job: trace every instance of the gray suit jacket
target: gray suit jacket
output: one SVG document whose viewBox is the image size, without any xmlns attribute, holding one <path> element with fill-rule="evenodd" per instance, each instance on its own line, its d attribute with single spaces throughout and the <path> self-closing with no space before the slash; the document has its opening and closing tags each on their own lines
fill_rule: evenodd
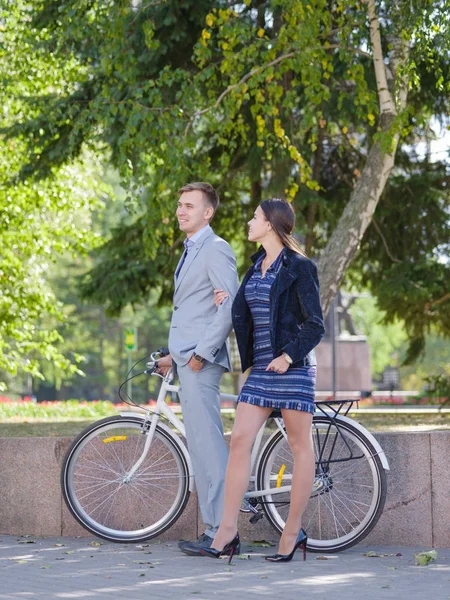
<svg viewBox="0 0 450 600">
<path fill-rule="evenodd" d="M 231 364 L 228 337 L 232 329 L 231 306 L 239 286 L 234 253 L 227 242 L 208 230 L 189 251 L 178 278 L 174 276 L 174 307 L 169 336 L 169 350 L 175 362 L 179 365 L 187 364 L 194 351 L 210 362 L 222 365 L 227 370 L 231 370 Z M 217 287 L 229 293 L 229 298 L 219 307 L 215 307 L 213 291 Z"/>
</svg>

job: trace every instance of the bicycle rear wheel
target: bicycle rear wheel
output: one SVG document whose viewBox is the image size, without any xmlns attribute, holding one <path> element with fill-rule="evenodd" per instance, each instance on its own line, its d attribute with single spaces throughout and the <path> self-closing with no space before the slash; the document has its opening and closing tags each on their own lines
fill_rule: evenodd
<svg viewBox="0 0 450 600">
<path fill-rule="evenodd" d="M 72 443 L 64 460 L 61 476 L 63 496 L 70 511 L 85 528 L 99 537 L 116 542 L 138 542 L 153 538 L 172 526 L 181 514 L 189 499 L 189 470 L 183 451 L 177 439 L 165 427 L 157 426 L 152 443 L 144 461 L 128 482 L 126 476 L 142 454 L 147 436 L 143 434 L 141 418 L 129 416 L 114 416 L 96 422 L 80 433 Z"/>
<path fill-rule="evenodd" d="M 357 544 L 374 528 L 382 512 L 387 494 L 386 473 L 373 445 L 358 428 L 349 423 L 337 420 L 338 427 L 325 417 L 315 416 L 313 420 L 313 437 L 316 459 L 316 474 L 312 492 L 301 523 L 308 534 L 308 550 L 315 552 L 337 552 Z M 286 438 L 281 432 L 276 432 L 269 440 L 262 454 L 257 474 L 258 489 L 263 490 L 290 485 L 292 480 L 293 460 Z M 263 509 L 269 521 L 277 531 L 282 532 L 289 509 L 290 491 L 279 494 L 270 494 L 262 498 Z"/>
</svg>

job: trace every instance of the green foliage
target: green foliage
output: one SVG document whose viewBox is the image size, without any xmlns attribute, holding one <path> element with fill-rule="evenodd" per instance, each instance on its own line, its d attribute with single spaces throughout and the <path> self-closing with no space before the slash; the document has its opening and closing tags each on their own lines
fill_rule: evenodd
<svg viewBox="0 0 450 600">
<path fill-rule="evenodd" d="M 0 93 L 1 110 L 0 131 L 10 131 L 9 137 L 0 134 L 0 245 L 1 249 L 0 292 L 0 370 L 14 376 L 20 371 L 42 378 L 40 362 L 47 361 L 64 372 L 75 373 L 81 357 L 74 353 L 68 358 L 58 348 L 61 338 L 56 327 L 64 318 L 61 304 L 56 299 L 46 276 L 50 266 L 58 252 L 83 253 L 100 241 L 91 231 L 91 210 L 100 204 L 98 198 L 102 190 L 97 177 L 100 167 L 97 157 L 84 146 L 79 145 L 77 154 L 65 155 L 61 132 L 54 124 L 52 112 L 62 96 L 74 92 L 78 84 L 79 66 L 73 58 L 67 60 L 63 78 L 56 56 L 45 47 L 49 40 L 49 31 L 34 32 L 34 37 L 28 36 L 32 17 L 30 3 L 3 3 L 0 15 L 0 74 L 3 84 Z M 26 177 L 31 173 L 35 174 L 41 168 L 40 176 Z M 50 115 L 44 112 L 50 107 Z"/>
<path fill-rule="evenodd" d="M 385 313 L 384 320 L 387 324 L 404 321 L 409 341 L 409 349 L 404 358 L 405 363 L 413 362 L 424 350 L 426 334 L 434 328 L 448 335 L 450 331 L 449 298 L 446 294 L 447 282 L 450 276 L 448 259 L 450 234 L 448 178 L 446 165 L 425 161 L 413 161 L 404 154 L 399 157 L 398 165 L 403 170 L 392 177 L 387 186 L 373 220 L 362 242 L 359 254 L 352 266 L 349 279 L 368 287 L 377 299 L 379 308 Z"/>
<path fill-rule="evenodd" d="M 172 0 L 143 3 L 76 0 L 6 0 L 0 10 L 2 101 L 0 188 L 2 251 L 5 256 L 2 278 L 0 368 L 25 369 L 38 376 L 38 357 L 64 369 L 75 369 L 55 348 L 60 338 L 55 320 L 63 315 L 48 284 L 47 267 L 57 252 L 85 251 L 91 244 L 89 213 L 99 194 L 98 177 L 106 160 L 119 173 L 126 196 L 127 215 L 118 222 L 83 281 L 84 294 L 116 315 L 127 306 L 145 302 L 151 289 L 165 302 L 170 297 L 172 272 L 182 248 L 175 218 L 176 190 L 188 180 L 208 180 L 219 189 L 223 201 L 213 227 L 233 243 L 243 269 L 252 250 L 246 241 L 246 222 L 264 195 L 284 196 L 291 199 L 299 217 L 298 233 L 304 237 L 308 252 L 320 253 L 338 220 L 375 140 L 379 138 L 379 109 L 371 54 L 367 8 L 359 1 L 273 0 L 239 3 L 199 0 Z M 448 168 L 412 157 L 401 162 L 376 214 L 377 228 L 368 230 L 349 281 L 363 281 L 378 298 L 388 320 L 404 317 L 413 344 L 409 358 L 416 355 L 431 324 L 449 334 L 448 300 L 443 299 L 442 285 L 448 278 L 448 265 L 438 258 L 448 240 Z M 378 4 L 384 54 L 389 59 L 400 40 L 409 40 L 411 52 L 399 75 L 410 81 L 407 111 L 396 118 L 381 141 L 387 149 L 398 131 L 409 144 L 429 135 L 428 123 L 433 115 L 444 121 L 449 111 L 449 2 L 398 1 Z M 402 195 L 409 186 L 415 193 Z"/>
<path fill-rule="evenodd" d="M 439 401 L 444 399 L 443 404 L 450 404 L 450 374 L 442 374 L 436 375 L 431 375 L 425 378 L 427 386 L 427 393 L 426 391 L 428 397 Z"/>
<path fill-rule="evenodd" d="M 423 391 L 423 395 L 428 396 L 428 388 L 436 388 L 435 397 L 448 397 L 445 386 L 450 374 L 450 348 L 447 339 L 437 334 L 434 326 L 430 333 L 425 336 L 424 345 L 420 350 L 420 359 L 408 360 L 408 354 L 411 350 L 411 346 L 403 317 L 399 313 L 396 320 L 388 319 L 385 311 L 381 310 L 378 301 L 374 296 L 368 294 L 357 298 L 351 309 L 351 313 L 357 332 L 366 335 L 370 350 L 372 374 L 375 379 L 381 379 L 384 368 L 391 366 L 399 367 L 401 389 Z"/>
<path fill-rule="evenodd" d="M 87 402 L 81 402 L 77 399 L 72 399 L 64 402 L 44 403 L 22 402 L 4 402 L 0 403 L 0 420 L 18 421 L 25 418 L 30 419 L 61 421 L 76 419 L 90 419 L 94 420 L 115 414 L 117 414 L 117 407 L 109 401 Z"/>
<path fill-rule="evenodd" d="M 4 160 L 0 166 L 0 244 L 1 248 L 0 325 L 0 368 L 14 376 L 20 370 L 41 378 L 39 360 L 50 361 L 56 368 L 75 373 L 80 357 L 74 354 L 71 359 L 64 356 L 57 348 L 61 338 L 55 326 L 65 318 L 61 304 L 57 301 L 48 281 L 48 270 L 56 254 L 62 252 L 85 252 L 95 241 L 90 231 L 90 207 L 96 203 L 96 183 L 84 167 L 73 165 L 62 168 L 64 180 L 44 180 L 40 182 L 13 180 L 9 177 L 15 166 Z M 12 155 L 4 152 L 4 157 Z"/>
<path fill-rule="evenodd" d="M 380 378 L 385 367 L 395 365 L 395 355 L 399 356 L 403 348 L 407 338 L 403 322 L 399 320 L 390 324 L 383 323 L 386 315 L 378 306 L 375 298 L 369 295 L 358 298 L 352 306 L 351 311 L 352 318 L 355 325 L 356 331 L 366 335 L 370 350 L 372 375 L 375 378 Z"/>
<path fill-rule="evenodd" d="M 75 261 L 70 257 L 58 258 L 50 274 L 50 282 L 57 298 L 64 308 L 64 322 L 56 329 L 64 341 L 60 345 L 60 352 L 69 355 L 74 352 L 84 357 L 80 367 L 85 375 L 75 373 L 69 376 L 54 364 L 42 362 L 40 366 L 45 377 L 45 382 L 35 384 L 35 395 L 40 399 L 64 399 L 76 397 L 88 400 L 107 398 L 114 402 L 120 401 L 117 392 L 119 385 L 124 381 L 128 366 L 128 354 L 124 347 L 123 328 L 132 326 L 138 329 L 138 349 L 132 353 L 132 362 L 147 356 L 159 347 L 167 345 L 169 314 L 168 307 L 155 309 L 157 295 L 153 290 L 148 291 L 148 302 L 144 304 L 135 304 L 133 308 L 125 306 L 120 318 L 109 317 L 102 305 L 81 301 L 78 292 L 83 273 L 93 262 L 87 257 Z M 133 398 L 140 403 L 147 401 L 149 397 L 153 397 L 159 385 L 159 379 L 154 377 L 150 378 L 144 375 L 133 381 Z M 126 279 L 127 269 L 124 265 L 123 274 L 123 285 L 127 285 Z M 107 218 L 111 222 L 115 222 L 116 216 L 112 211 Z M 119 285 L 116 294 L 119 299 L 123 296 Z M 145 360 L 135 371 L 141 371 L 145 368 Z"/>
</svg>

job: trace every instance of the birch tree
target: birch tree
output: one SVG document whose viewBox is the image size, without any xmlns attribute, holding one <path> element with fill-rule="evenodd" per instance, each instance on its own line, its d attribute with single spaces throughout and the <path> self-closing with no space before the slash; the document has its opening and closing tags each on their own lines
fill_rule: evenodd
<svg viewBox="0 0 450 600">
<path fill-rule="evenodd" d="M 357 251 L 366 230 L 371 221 L 380 198 L 395 164 L 395 156 L 401 133 L 398 124 L 399 115 L 403 116 L 406 108 L 409 83 L 406 66 L 409 58 L 410 37 L 404 29 L 393 31 L 391 36 L 389 58 L 385 60 L 379 19 L 375 0 L 365 0 L 370 32 L 370 43 L 379 104 L 378 119 L 379 125 L 376 139 L 368 154 L 366 163 L 340 219 L 331 236 L 320 258 L 319 265 L 323 311 L 327 313 L 347 270 Z"/>
</svg>

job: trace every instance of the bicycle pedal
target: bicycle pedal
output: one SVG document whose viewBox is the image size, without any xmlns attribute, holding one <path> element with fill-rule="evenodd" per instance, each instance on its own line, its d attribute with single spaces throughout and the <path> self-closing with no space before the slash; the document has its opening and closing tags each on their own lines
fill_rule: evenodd
<svg viewBox="0 0 450 600">
<path fill-rule="evenodd" d="M 253 516 L 249 519 L 250 523 L 255 524 L 261 519 L 265 516 L 264 515 L 262 512 L 258 512 L 257 514 L 251 515 Z"/>
</svg>

